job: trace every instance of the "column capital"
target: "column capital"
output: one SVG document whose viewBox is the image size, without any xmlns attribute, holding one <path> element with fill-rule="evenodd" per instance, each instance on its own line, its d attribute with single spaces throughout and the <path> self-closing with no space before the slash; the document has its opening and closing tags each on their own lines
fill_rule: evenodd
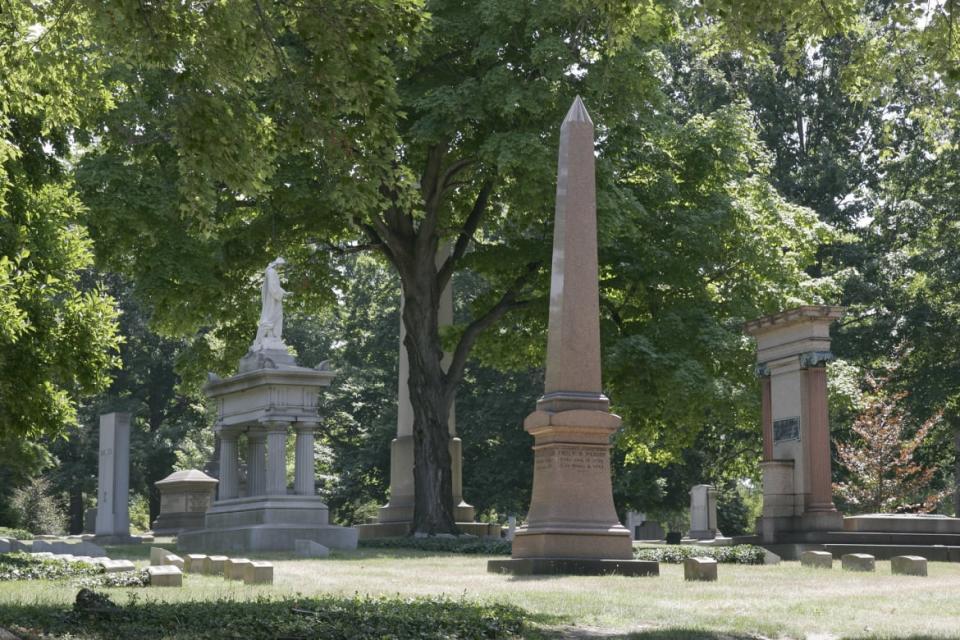
<svg viewBox="0 0 960 640">
<path fill-rule="evenodd" d="M 812 351 L 800 354 L 800 366 L 804 368 L 823 367 L 829 362 L 835 359 L 835 356 L 829 351 Z"/>
<path fill-rule="evenodd" d="M 215 435 L 222 440 L 236 440 L 240 437 L 240 433 L 237 429 L 226 428 L 222 426 L 215 427 Z"/>
<path fill-rule="evenodd" d="M 291 424 L 290 422 L 284 421 L 271 421 L 269 422 L 262 422 L 261 425 L 263 432 L 268 433 L 276 433 L 281 432 L 286 433 Z"/>
<path fill-rule="evenodd" d="M 298 421 L 291 424 L 291 426 L 297 431 L 316 431 L 319 427 L 319 421 Z"/>
</svg>

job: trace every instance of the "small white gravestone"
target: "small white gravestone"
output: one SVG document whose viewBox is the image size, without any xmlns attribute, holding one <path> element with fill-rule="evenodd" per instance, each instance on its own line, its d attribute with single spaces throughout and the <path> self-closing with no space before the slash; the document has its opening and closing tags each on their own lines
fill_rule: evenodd
<svg viewBox="0 0 960 640">
<path fill-rule="evenodd" d="M 846 554 L 841 557 L 842 568 L 848 571 L 875 572 L 875 556 L 863 553 L 852 553 Z"/>
<path fill-rule="evenodd" d="M 909 555 L 904 555 L 891 558 L 891 568 L 892 574 L 897 575 L 927 576 L 927 561 L 923 556 Z"/>
<path fill-rule="evenodd" d="M 151 586 L 182 586 L 182 572 L 178 567 L 171 565 L 163 565 L 161 566 L 151 566 L 147 568 L 148 573 Z"/>
<path fill-rule="evenodd" d="M 245 565 L 243 579 L 246 584 L 273 584 L 274 568 L 270 562 L 254 561 Z"/>
<path fill-rule="evenodd" d="M 696 539 L 715 539 L 719 533 L 717 524 L 716 489 L 710 485 L 695 485 L 690 492 L 690 528 L 689 537 Z"/>
<path fill-rule="evenodd" d="M 831 553 L 826 551 L 821 551 L 811 550 L 801 553 L 800 560 L 801 566 L 816 568 L 823 568 L 828 569 L 832 568 L 833 557 Z"/>
<path fill-rule="evenodd" d="M 688 581 L 716 581 L 718 576 L 717 567 L 718 563 L 715 559 L 703 557 L 693 557 L 684 559 L 684 579 Z"/>
<path fill-rule="evenodd" d="M 516 528 L 516 516 L 509 516 L 508 521 L 508 529 L 506 535 L 506 539 L 510 541 L 514 540 L 514 536 Z"/>
</svg>

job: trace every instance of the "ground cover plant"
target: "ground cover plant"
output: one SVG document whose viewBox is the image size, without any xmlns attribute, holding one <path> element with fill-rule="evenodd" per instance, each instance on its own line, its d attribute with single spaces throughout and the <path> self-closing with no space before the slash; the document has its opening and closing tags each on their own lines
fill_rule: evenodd
<svg viewBox="0 0 960 640">
<path fill-rule="evenodd" d="M 84 562 L 66 562 L 62 560 L 46 558 L 38 558 L 26 553 L 19 553 L 0 554 L 0 581 L 29 580 L 59 580 L 78 577 L 95 576 L 103 572 L 102 567 Z"/>
<path fill-rule="evenodd" d="M 0 538 L 9 538 L 21 540 L 29 540 L 34 538 L 34 535 L 30 532 L 24 529 L 5 527 L 0 527 Z"/>
<path fill-rule="evenodd" d="M 690 557 L 703 557 L 712 558 L 721 563 L 744 564 L 753 565 L 764 564 L 765 552 L 762 547 L 751 545 L 741 545 L 714 547 L 691 545 L 666 545 L 668 546 L 640 547 L 634 549 L 634 558 L 644 560 L 654 560 L 667 563 L 680 563 Z"/>
<path fill-rule="evenodd" d="M 106 595 L 83 589 L 72 606 L 41 604 L 21 606 L 0 605 L 0 619 L 23 638 L 67 637 L 79 639 L 152 638 L 313 638 L 353 640 L 392 638 L 414 638 L 428 640 L 480 640 L 517 637 L 523 630 L 525 613 L 516 607 L 442 598 L 413 598 L 353 596 L 260 598 L 252 602 L 224 600 L 182 602 L 173 604 L 132 598 L 122 605 L 116 604 Z"/>
<path fill-rule="evenodd" d="M 875 573 L 842 572 L 836 562 L 834 570 L 807 569 L 792 561 L 771 565 L 722 564 L 717 583 L 685 582 L 681 564 L 660 563 L 660 577 L 631 578 L 620 576 L 515 577 L 486 572 L 490 557 L 410 550 L 365 548 L 354 551 L 339 551 L 325 559 L 306 559 L 287 554 L 264 554 L 275 566 L 274 585 L 247 585 L 215 576 L 186 575 L 183 588 L 97 589 L 119 606 L 150 602 L 157 607 L 138 609 L 141 613 L 180 611 L 186 626 L 190 615 L 232 610 L 200 606 L 225 600 L 255 609 L 261 599 L 303 602 L 313 599 L 385 598 L 389 600 L 438 599 L 484 607 L 506 602 L 524 612 L 527 622 L 520 635 L 530 639 L 663 638 L 805 638 L 812 635 L 835 638 L 899 637 L 956 638 L 960 620 L 956 585 L 960 583 L 960 563 L 930 562 L 928 578 L 891 575 L 890 562 L 878 561 Z M 8 628 L 38 615 L 64 615 L 71 611 L 80 587 L 71 580 L 24 580 L 0 582 L 0 627 Z M 98 638 L 92 631 L 85 636 L 64 630 L 53 637 Z M 216 637 L 189 627 L 197 633 L 179 637 Z M 167 637 L 179 638 L 172 630 Z"/>
<path fill-rule="evenodd" d="M 469 537 L 462 537 L 454 538 L 434 536 L 428 537 L 411 537 L 410 536 L 361 540 L 358 545 L 365 548 L 404 549 L 478 555 L 510 555 L 512 550 L 512 543 L 506 540 Z"/>
</svg>

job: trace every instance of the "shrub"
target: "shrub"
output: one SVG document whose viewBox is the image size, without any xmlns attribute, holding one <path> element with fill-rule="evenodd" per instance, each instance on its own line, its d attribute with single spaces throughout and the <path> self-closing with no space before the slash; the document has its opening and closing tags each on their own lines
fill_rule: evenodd
<svg viewBox="0 0 960 640">
<path fill-rule="evenodd" d="M 29 531 L 22 529 L 4 527 L 0 527 L 0 538 L 9 538 L 21 540 L 29 540 L 34 538 L 33 534 Z"/>
<path fill-rule="evenodd" d="M 129 516 L 131 530 L 135 533 L 141 533 L 150 530 L 149 501 L 143 494 L 134 494 L 130 501 Z"/>
<path fill-rule="evenodd" d="M 751 545 L 743 545 L 711 547 L 695 545 L 673 545 L 658 547 L 642 547 L 634 549 L 635 559 L 648 560 L 670 563 L 680 563 L 690 557 L 710 557 L 721 563 L 742 564 L 764 564 L 765 551 L 762 547 Z"/>
<path fill-rule="evenodd" d="M 106 596 L 84 589 L 73 608 L 62 605 L 0 604 L 0 617 L 8 628 L 27 627 L 33 634 L 82 639 L 103 638 L 136 638 L 143 640 L 166 638 L 202 638 L 209 640 L 232 638 L 323 638 L 327 640 L 371 640 L 385 638 L 415 638 L 423 640 L 497 640 L 520 636 L 524 628 L 525 611 L 512 606 L 436 598 L 338 597 L 262 599 L 255 601 L 188 601 L 169 603 L 158 601 L 140 602 L 133 598 L 123 605 L 115 604 Z"/>
<path fill-rule="evenodd" d="M 409 537 L 379 538 L 359 541 L 359 546 L 367 548 L 389 548 L 476 555 L 511 555 L 512 545 L 509 540 L 469 537 L 443 537 L 433 536 L 420 538 Z"/>
<path fill-rule="evenodd" d="M 50 480 L 42 476 L 33 479 L 29 485 L 17 489 L 12 493 L 11 508 L 17 519 L 18 527 L 40 534 L 63 534 L 66 527 L 66 518 L 56 500 L 51 494 Z"/>
</svg>

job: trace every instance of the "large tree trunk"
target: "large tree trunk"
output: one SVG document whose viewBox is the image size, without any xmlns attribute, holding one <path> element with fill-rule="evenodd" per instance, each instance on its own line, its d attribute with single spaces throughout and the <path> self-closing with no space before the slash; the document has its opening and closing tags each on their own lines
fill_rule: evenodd
<svg viewBox="0 0 960 640">
<path fill-rule="evenodd" d="M 409 384 L 410 398 L 414 414 L 414 472 L 415 488 L 414 531 L 431 534 L 456 532 L 452 496 L 452 478 L 448 423 L 450 400 L 442 364 L 443 352 L 439 333 L 438 314 L 440 293 L 437 282 L 434 254 L 416 256 L 412 271 L 417 277 L 404 283 L 404 295 L 403 320 L 407 331 L 404 343 L 409 359 Z"/>
</svg>

